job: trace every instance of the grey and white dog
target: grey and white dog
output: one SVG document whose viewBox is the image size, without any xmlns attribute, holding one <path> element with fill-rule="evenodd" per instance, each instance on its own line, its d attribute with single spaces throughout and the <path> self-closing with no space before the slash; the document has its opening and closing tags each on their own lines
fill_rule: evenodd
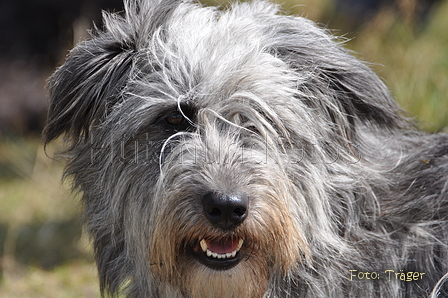
<svg viewBox="0 0 448 298">
<path fill-rule="evenodd" d="M 367 66 L 349 54 L 334 37 L 304 18 L 278 14 L 278 6 L 268 2 L 236 3 L 223 10 L 186 1 L 160 0 L 146 1 L 126 0 L 124 15 L 104 13 L 105 28 L 73 49 L 65 62 L 49 80 L 51 102 L 44 137 L 45 144 L 63 134 L 68 139 L 66 176 L 72 177 L 75 191 L 81 191 L 86 227 L 92 236 L 102 295 L 137 297 L 198 298 L 373 297 L 444 297 L 443 277 L 448 269 L 448 136 L 416 132 L 405 119 L 384 84 Z"/>
</svg>

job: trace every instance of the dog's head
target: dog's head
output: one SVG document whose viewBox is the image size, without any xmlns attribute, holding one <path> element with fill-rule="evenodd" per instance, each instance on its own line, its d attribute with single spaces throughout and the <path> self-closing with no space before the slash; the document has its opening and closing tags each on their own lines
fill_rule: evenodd
<svg viewBox="0 0 448 298">
<path fill-rule="evenodd" d="M 149 86 L 154 79 L 153 89 L 162 93 L 153 95 L 176 98 L 207 86 L 222 98 L 242 90 L 250 92 L 250 86 L 242 86 L 244 74 L 260 71 L 260 78 L 247 78 L 266 85 L 274 82 L 262 81 L 273 70 L 272 77 L 278 77 L 284 71 L 293 71 L 295 77 L 289 79 L 296 87 L 296 98 L 326 119 L 344 128 L 347 132 L 355 128 L 355 122 L 394 125 L 398 120 L 396 114 L 397 108 L 384 85 L 372 71 L 342 48 L 337 41 L 313 23 L 303 18 L 277 15 L 277 6 L 260 1 L 233 6 L 229 11 L 221 11 L 211 7 L 202 8 L 195 4 L 172 0 L 164 1 L 142 1 L 128 0 L 124 16 L 104 13 L 105 28 L 90 39 L 82 42 L 71 51 L 65 62 L 51 78 L 49 85 L 51 102 L 44 137 L 46 143 L 65 133 L 76 140 L 80 137 L 86 138 L 92 125 L 101 124 L 115 106 L 126 98 L 126 88 L 137 79 L 146 80 Z M 182 65 L 185 69 L 174 69 Z M 219 85 L 213 80 L 221 80 Z"/>
<path fill-rule="evenodd" d="M 43 138 L 46 143 L 64 134 L 71 143 L 68 174 L 73 175 L 75 186 L 83 190 L 87 225 L 93 236 L 103 291 L 114 292 L 131 279 L 131 292 L 149 296 L 154 291 L 160 295 L 176 295 L 179 291 L 187 296 L 224 297 L 241 294 L 252 297 L 261 297 L 273 282 L 284 282 L 292 271 L 316 258 L 313 244 L 323 243 L 319 253 L 342 251 L 334 225 L 339 219 L 332 220 L 327 191 L 335 186 L 324 180 L 331 174 L 326 165 L 316 165 L 315 158 L 328 161 L 330 153 L 339 155 L 336 164 L 360 158 L 350 145 L 360 138 L 359 130 L 382 127 L 392 129 L 400 125 L 397 107 L 380 79 L 366 66 L 347 52 L 333 37 L 304 18 L 279 15 L 277 6 L 263 1 L 235 4 L 226 10 L 180 1 L 147 1 L 127 0 L 124 15 L 104 14 L 105 28 L 74 48 L 65 62 L 50 79 L 49 87 L 51 102 Z M 215 219 L 212 208 L 208 213 L 206 205 L 217 198 L 231 201 L 237 196 L 239 222 L 229 226 Z M 219 143 L 226 145 L 225 164 L 196 161 L 197 156 L 221 156 Z M 213 260 L 206 250 L 211 247 L 230 254 L 229 259 Z M 148 160 L 126 159 L 135 151 L 145 155 Z M 250 165 L 235 165 L 247 152 Z M 263 157 L 275 162 L 269 167 L 260 165 Z M 349 171 L 347 165 L 335 171 Z M 232 268 L 234 276 L 224 273 Z M 293 159 L 294 166 L 285 165 Z M 173 165 L 181 159 L 183 165 Z"/>
</svg>

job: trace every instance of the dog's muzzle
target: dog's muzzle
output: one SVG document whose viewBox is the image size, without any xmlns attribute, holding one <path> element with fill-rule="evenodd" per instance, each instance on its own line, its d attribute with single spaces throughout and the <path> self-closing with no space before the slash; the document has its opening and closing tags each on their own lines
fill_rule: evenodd
<svg viewBox="0 0 448 298">
<path fill-rule="evenodd" d="M 217 193 L 213 192 L 209 192 L 203 196 L 202 201 L 205 215 L 212 225 L 224 232 L 232 231 L 237 227 L 243 223 L 247 216 L 249 211 L 249 200 L 246 194 L 239 193 L 230 195 Z M 193 249 L 193 254 L 201 263 L 210 268 L 216 270 L 227 270 L 237 265 L 242 259 L 242 248 L 245 240 L 233 235 L 221 237 L 212 236 L 200 240 L 198 244 Z"/>
</svg>

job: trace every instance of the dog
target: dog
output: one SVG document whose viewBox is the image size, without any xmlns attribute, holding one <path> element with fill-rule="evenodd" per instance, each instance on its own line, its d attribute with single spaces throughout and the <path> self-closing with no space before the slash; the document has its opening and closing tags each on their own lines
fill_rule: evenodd
<svg viewBox="0 0 448 298">
<path fill-rule="evenodd" d="M 76 46 L 48 81 L 50 103 L 43 142 L 47 144 L 60 136 L 65 136 L 68 165 L 64 174 L 73 181 L 73 191 L 81 193 L 86 228 L 92 239 L 102 295 L 134 297 L 198 298 L 263 297 L 448 297 L 443 277 L 448 271 L 448 135 L 418 132 L 395 103 L 383 82 L 368 67 L 345 50 L 339 40 L 307 19 L 281 14 L 277 5 L 263 1 L 231 4 L 228 8 L 205 7 L 189 1 L 159 0 L 126 0 L 124 14 L 104 13 L 104 28 Z"/>
</svg>

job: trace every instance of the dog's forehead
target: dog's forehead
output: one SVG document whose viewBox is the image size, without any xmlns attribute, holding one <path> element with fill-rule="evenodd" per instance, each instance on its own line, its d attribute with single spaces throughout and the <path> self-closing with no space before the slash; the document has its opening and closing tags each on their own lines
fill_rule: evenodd
<svg viewBox="0 0 448 298">
<path fill-rule="evenodd" d="M 191 4 L 183 4 L 178 7 L 164 25 L 157 29 L 155 33 L 148 37 L 146 54 L 139 56 L 140 64 L 147 64 L 151 66 L 138 69 L 137 82 L 144 85 L 141 89 L 143 94 L 152 92 L 154 88 L 163 93 L 162 99 L 173 102 L 192 103 L 200 107 L 211 107 L 218 104 L 239 92 L 246 92 L 268 98 L 278 95 L 278 90 L 294 84 L 291 80 L 297 80 L 297 76 L 288 76 L 289 69 L 286 63 L 277 57 L 270 47 L 273 35 L 267 32 L 269 27 L 264 24 L 256 17 L 248 12 L 227 10 L 223 11 L 208 7 L 195 7 L 191 9 Z"/>
<path fill-rule="evenodd" d="M 167 27 L 170 29 L 166 31 L 168 44 L 171 44 L 181 52 L 188 55 L 191 59 L 196 58 L 198 61 L 207 62 L 203 60 L 224 57 L 228 60 L 235 59 L 241 56 L 244 58 L 250 57 L 251 52 L 256 51 L 263 47 L 267 40 L 267 36 L 262 24 L 253 16 L 246 14 L 245 15 L 234 13 L 230 11 L 220 11 L 207 7 L 196 8 L 192 10 L 181 5 L 175 11 L 173 17 L 168 20 Z"/>
</svg>

